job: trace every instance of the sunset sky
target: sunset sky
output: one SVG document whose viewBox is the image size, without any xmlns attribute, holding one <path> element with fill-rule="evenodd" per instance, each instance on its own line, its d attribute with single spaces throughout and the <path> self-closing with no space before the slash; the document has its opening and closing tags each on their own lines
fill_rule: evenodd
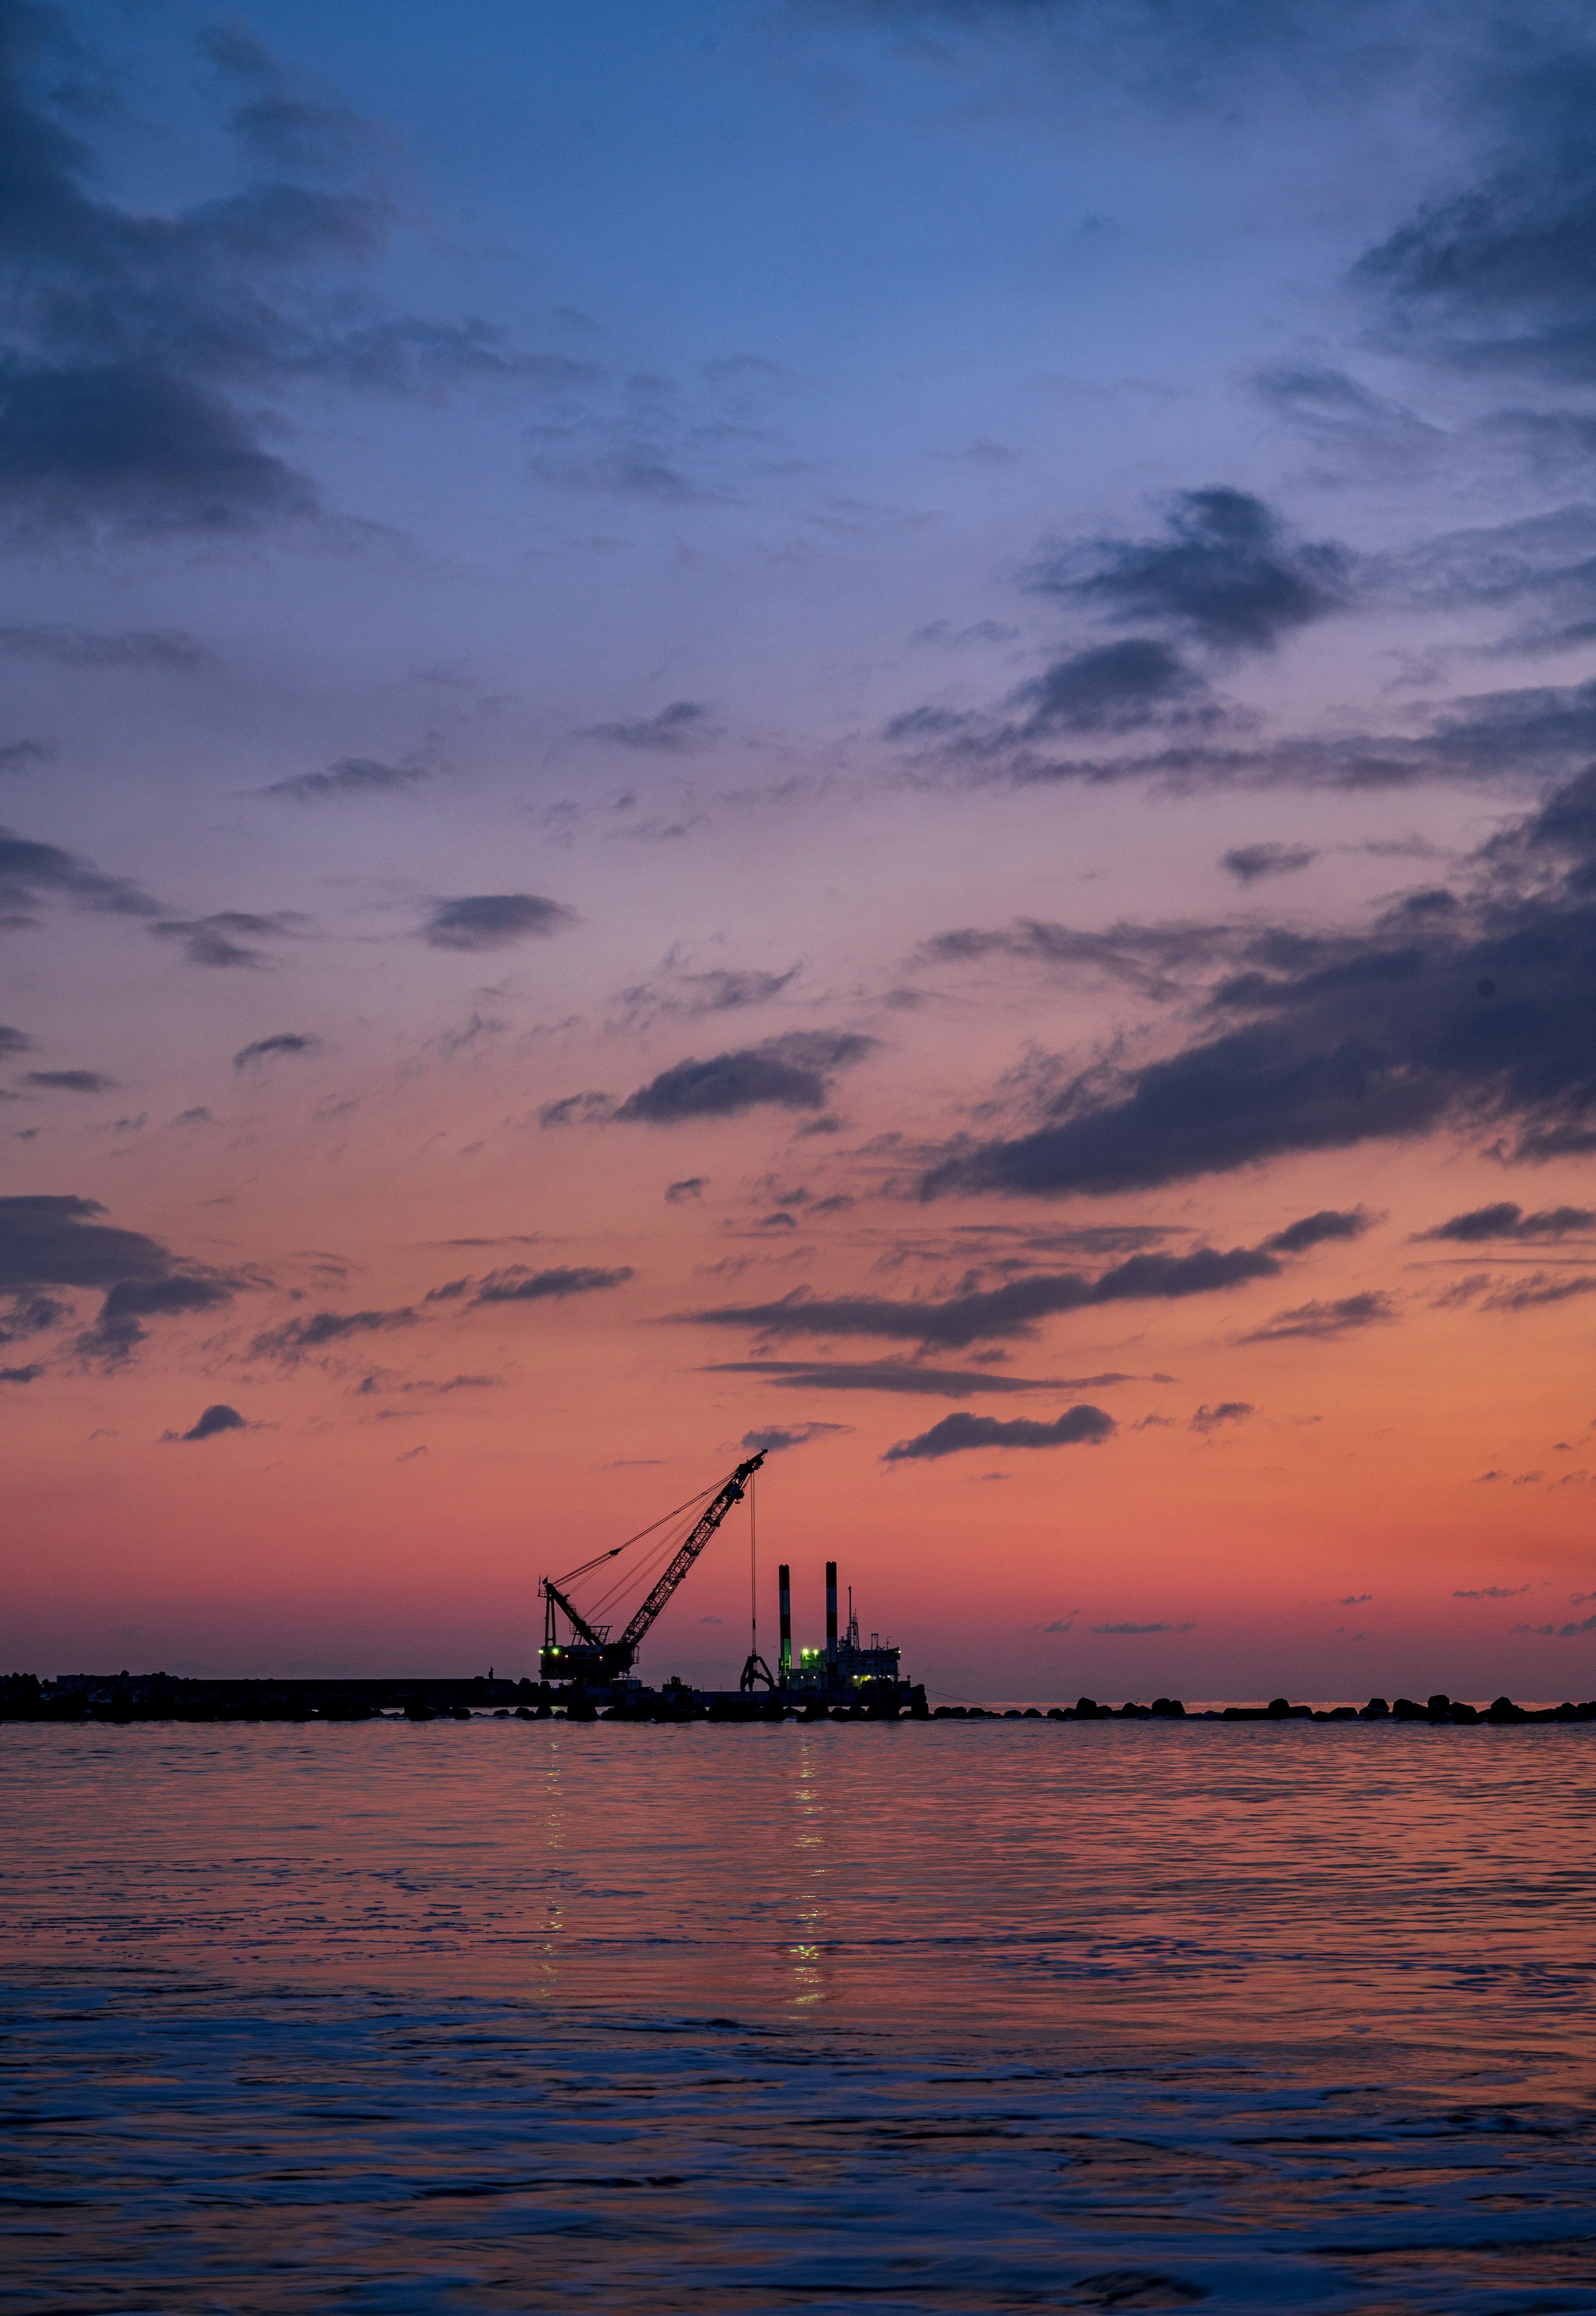
<svg viewBox="0 0 1596 2316">
<path fill-rule="evenodd" d="M 1271 0 L 461 0 L 453 9 L 3 4 L 0 900 L 6 1663 L 34 1670 L 531 1670 L 539 1581 L 620 1539 L 761 1446 L 762 1645 L 774 1642 L 774 1563 L 792 1563 L 800 1642 L 818 1638 L 825 1558 L 938 1698 L 1596 1694 L 1596 29 L 1577 7 Z M 747 1645 L 748 1537 L 736 1515 L 656 1628 L 644 1671 L 734 1679 Z"/>
</svg>

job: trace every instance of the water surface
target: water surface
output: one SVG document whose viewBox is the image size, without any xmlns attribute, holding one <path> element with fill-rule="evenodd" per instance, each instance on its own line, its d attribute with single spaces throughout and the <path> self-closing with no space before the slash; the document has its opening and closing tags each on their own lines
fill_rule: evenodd
<svg viewBox="0 0 1596 2316">
<path fill-rule="evenodd" d="M 1009 1723 L 674 1728 L 482 1722 L 285 1728 L 6 1726 L 0 1747 L 0 1833 L 10 2003 L 7 2309 L 58 2312 L 633 2310 L 980 2312 L 1082 2307 L 1431 2312 L 1596 2310 L 1590 1900 L 1596 1730 L 1351 1725 Z"/>
</svg>

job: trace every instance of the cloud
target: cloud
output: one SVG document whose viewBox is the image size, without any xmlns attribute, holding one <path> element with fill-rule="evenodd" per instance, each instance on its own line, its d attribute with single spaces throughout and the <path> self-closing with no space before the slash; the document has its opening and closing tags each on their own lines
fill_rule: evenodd
<svg viewBox="0 0 1596 2316">
<path fill-rule="evenodd" d="M 1315 1300 L 1274 1314 L 1266 1325 L 1239 1339 L 1242 1342 L 1268 1342 L 1301 1339 L 1320 1341 L 1375 1325 L 1394 1322 L 1399 1314 L 1393 1296 L 1382 1290 L 1369 1290 L 1334 1300 Z"/>
<path fill-rule="evenodd" d="M 287 777 L 253 791 L 259 797 L 281 798 L 301 804 L 313 804 L 403 791 L 432 777 L 430 767 L 422 762 L 390 763 L 365 757 L 346 756 L 322 770 Z"/>
<path fill-rule="evenodd" d="M 1489 94 L 1501 141 L 1497 170 L 1449 199 L 1430 203 L 1360 260 L 1353 278 L 1382 300 L 1392 337 L 1440 361 L 1473 370 L 1516 371 L 1548 380 L 1588 381 L 1596 372 L 1596 312 L 1583 256 L 1596 225 L 1596 174 L 1591 165 L 1587 125 L 1592 66 L 1588 46 L 1541 38 L 1501 60 Z"/>
<path fill-rule="evenodd" d="M 1321 364 L 1284 364 L 1262 369 L 1249 381 L 1255 395 L 1323 453 L 1333 454 L 1341 470 L 1350 467 L 1375 476 L 1399 472 L 1404 479 L 1435 464 L 1451 445 L 1445 430 L 1426 421 L 1401 402 L 1377 393 L 1342 370 Z"/>
<path fill-rule="evenodd" d="M 280 912 L 266 915 L 238 912 L 221 912 L 194 920 L 165 919 L 147 928 L 154 937 L 182 942 L 186 962 L 206 966 L 258 968 L 269 962 L 264 951 L 245 945 L 246 939 L 282 937 L 292 933 L 308 921 L 299 912 Z"/>
<path fill-rule="evenodd" d="M 1100 1194 L 1223 1172 L 1296 1153 L 1413 1138 L 1445 1128 L 1486 1136 L 1502 1156 L 1538 1159 L 1596 1150 L 1596 1074 L 1592 1071 L 1587 1025 L 1596 1009 L 1596 768 L 1550 791 L 1539 807 L 1504 829 L 1473 859 L 1473 881 L 1460 893 L 1436 886 L 1406 895 L 1359 932 L 1308 937 L 1282 927 L 1259 937 L 1255 963 L 1219 981 L 1208 993 L 1208 1020 L 1223 1024 L 1172 1056 L 1133 1067 L 1097 1064 L 1054 1093 L 1043 1125 L 1015 1138 L 956 1145 L 923 1177 L 922 1195 L 993 1189 L 1018 1195 Z"/>
<path fill-rule="evenodd" d="M 1296 1254 L 1306 1252 L 1316 1245 L 1330 1242 L 1356 1240 L 1370 1228 L 1374 1218 L 1360 1208 L 1347 1211 L 1323 1209 L 1303 1217 L 1262 1241 L 1266 1251 Z"/>
<path fill-rule="evenodd" d="M 478 952 L 496 949 L 531 936 L 544 936 L 575 922 L 575 912 L 541 895 L 516 893 L 463 896 L 438 901 L 422 931 L 422 938 L 433 948 L 459 951 Z"/>
<path fill-rule="evenodd" d="M 231 1431 L 245 1430 L 250 1428 L 244 1417 L 231 1406 L 218 1403 L 206 1407 L 190 1430 L 181 1433 L 172 1430 L 161 1435 L 164 1441 L 186 1443 L 201 1441 Z"/>
<path fill-rule="evenodd" d="M 755 1007 L 770 1002 L 789 986 L 803 968 L 798 964 L 780 973 L 763 970 L 718 968 L 691 973 L 681 972 L 669 958 L 660 978 L 632 986 L 620 993 L 628 1027 L 648 1016 L 667 1015 L 700 1016 Z"/>
<path fill-rule="evenodd" d="M 882 1462 L 935 1459 L 973 1448 L 998 1449 L 1044 1448 L 1079 1444 L 1097 1445 L 1115 1432 L 1115 1420 L 1098 1408 L 1083 1403 L 1063 1412 L 1052 1423 L 1021 1419 L 1006 1420 L 958 1412 L 944 1418 L 925 1433 L 897 1443 L 885 1452 Z"/>
<path fill-rule="evenodd" d="M 53 1070 L 25 1073 L 24 1083 L 45 1090 L 96 1094 L 113 1088 L 117 1082 L 107 1074 L 86 1069 Z"/>
<path fill-rule="evenodd" d="M 34 1363 L 13 1367 L 0 1367 L 0 1384 L 25 1384 L 39 1378 L 46 1370 L 41 1365 Z"/>
<path fill-rule="evenodd" d="M 1596 1614 L 1576 1622 L 1568 1622 L 1559 1626 L 1549 1624 L 1538 1626 L 1522 1623 L 1510 1629 L 1515 1634 L 1535 1633 L 1539 1635 L 1569 1638 L 1588 1636 L 1596 1632 Z"/>
<path fill-rule="evenodd" d="M 1207 686 L 1168 644 L 1152 637 L 1135 637 L 1074 654 L 1055 663 L 1040 678 L 1021 689 L 1013 701 L 1027 711 L 1016 737 L 1029 739 L 1065 733 L 1112 733 L 1137 730 L 1207 699 Z M 906 727 L 901 717 L 887 726 L 887 738 L 904 736 Z"/>
<path fill-rule="evenodd" d="M 576 737 L 605 741 L 630 748 L 658 753 L 681 753 L 694 752 L 712 744 L 721 735 L 706 704 L 681 699 L 667 704 L 652 717 L 593 725 L 579 729 Z"/>
<path fill-rule="evenodd" d="M 834 1073 L 858 1062 L 875 1047 L 876 1040 L 860 1033 L 796 1029 L 765 1040 L 754 1047 L 723 1053 L 706 1061 L 689 1059 L 670 1067 L 629 1097 L 613 1114 L 618 1120 L 671 1125 L 691 1118 L 739 1115 L 757 1106 L 824 1109 Z"/>
<path fill-rule="evenodd" d="M 202 30 L 198 36 L 199 49 L 218 77 L 239 99 L 228 120 L 229 129 L 255 160 L 275 166 L 317 171 L 339 168 L 359 157 L 370 140 L 370 131 L 331 88 L 310 75 L 289 72 L 243 24 L 236 22 Z"/>
<path fill-rule="evenodd" d="M 22 839 L 8 829 L 0 828 L 0 925 L 17 927 L 31 925 L 46 895 L 94 912 L 126 915 L 158 914 L 160 906 L 130 880 L 107 876 L 76 855 L 55 845 Z"/>
<path fill-rule="evenodd" d="M 471 1299 L 474 1306 L 543 1301 L 611 1288 L 627 1283 L 636 1275 L 629 1265 L 608 1269 L 590 1267 L 554 1268 L 534 1271 L 518 1264 L 491 1272 L 480 1281 Z"/>
<path fill-rule="evenodd" d="M 616 1106 L 612 1097 L 602 1091 L 588 1091 L 540 1105 L 537 1114 L 540 1128 L 556 1128 L 576 1124 L 607 1125 L 615 1117 Z"/>
<path fill-rule="evenodd" d="M 1136 1636 L 1187 1632 L 1196 1628 L 1195 1619 L 1178 1623 L 1156 1622 L 1123 1622 L 1095 1625 L 1090 1628 L 1095 1635 Z"/>
<path fill-rule="evenodd" d="M 961 928 L 932 936 L 922 946 L 915 964 L 959 966 L 1000 955 L 1034 965 L 1060 976 L 1081 975 L 1119 982 L 1148 999 L 1164 1002 L 1184 994 L 1187 976 L 1216 964 L 1246 962 L 1253 956 L 1259 939 L 1256 929 L 1183 922 L 1147 925 L 1120 922 L 1100 931 L 1083 931 L 1049 921 L 1022 918 L 1002 929 Z"/>
<path fill-rule="evenodd" d="M 1221 866 L 1245 886 L 1262 879 L 1295 873 L 1310 867 L 1320 856 L 1313 847 L 1270 842 L 1262 842 L 1227 851 L 1222 857 Z"/>
<path fill-rule="evenodd" d="M 1077 1378 L 1029 1378 L 982 1368 L 958 1370 L 885 1359 L 870 1362 L 753 1360 L 721 1363 L 706 1367 L 703 1372 L 759 1375 L 779 1387 L 885 1392 L 895 1394 L 962 1399 L 974 1395 L 1100 1388 L 1134 1379 L 1120 1373 L 1109 1373 Z"/>
<path fill-rule="evenodd" d="M 419 1314 L 410 1305 L 389 1310 L 365 1310 L 346 1314 L 321 1312 L 290 1321 L 256 1335 L 250 1347 L 253 1357 L 275 1358 L 284 1365 L 294 1366 L 307 1357 L 360 1336 L 409 1328 L 421 1323 Z"/>
<path fill-rule="evenodd" d="M 1215 486 L 1177 494 L 1168 505 L 1163 536 L 1140 541 L 1106 538 L 1050 548 L 1039 560 L 1032 584 L 1083 604 L 1101 604 L 1115 617 L 1130 619 L 1168 619 L 1215 647 L 1265 649 L 1288 632 L 1337 610 L 1349 597 L 1351 560 L 1335 543 L 1301 543 L 1263 501 L 1242 490 Z"/>
<path fill-rule="evenodd" d="M 745 1433 L 739 1443 L 748 1452 L 775 1453 L 807 1443 L 818 1438 L 850 1433 L 853 1427 L 842 1424 L 813 1421 L 788 1428 L 771 1427 Z"/>
<path fill-rule="evenodd" d="M 1515 1312 L 1565 1302 L 1596 1291 L 1596 1278 L 1587 1274 L 1550 1279 L 1544 1273 L 1537 1272 L 1527 1280 L 1500 1287 L 1486 1298 L 1481 1308 L 1494 1311 Z"/>
<path fill-rule="evenodd" d="M 76 668 L 154 667 L 184 673 L 216 667 L 220 664 L 215 652 L 184 629 L 107 633 L 59 625 L 0 628 L 0 651 L 11 655 L 37 657 Z"/>
<path fill-rule="evenodd" d="M 678 1204 L 699 1200 L 708 1183 L 708 1178 L 694 1175 L 669 1184 L 664 1193 L 666 1203 Z"/>
<path fill-rule="evenodd" d="M 146 1319 L 206 1313 L 231 1301 L 237 1281 L 192 1272 L 152 1278 L 124 1278 L 109 1287 L 94 1323 L 77 1338 L 76 1349 L 81 1356 L 115 1366 L 127 1362 L 147 1336 Z"/>
<path fill-rule="evenodd" d="M 1570 1233 L 1585 1233 L 1596 1226 L 1596 1211 L 1565 1206 L 1528 1214 L 1515 1202 L 1503 1201 L 1456 1215 L 1428 1231 L 1414 1234 L 1414 1242 L 1437 1241 L 1472 1244 L 1502 1240 L 1529 1242 L 1560 1239 Z"/>
<path fill-rule="evenodd" d="M 1351 1596 L 1342 1596 L 1337 1604 L 1344 1606 L 1356 1605 L 1364 1605 L 1374 1598 L 1371 1592 L 1361 1595 Z"/>
<path fill-rule="evenodd" d="M 704 1309 L 682 1315 L 692 1323 L 747 1328 L 763 1335 L 876 1335 L 956 1349 L 983 1340 L 1032 1336 L 1039 1320 L 1060 1314 L 1130 1300 L 1165 1300 L 1221 1291 L 1279 1272 L 1279 1260 L 1260 1249 L 1199 1249 L 1187 1255 L 1138 1253 L 1092 1280 L 1079 1273 L 1031 1274 L 992 1289 L 973 1289 L 941 1301 L 902 1302 L 876 1297 L 818 1298 L 799 1288 L 776 1303 Z"/>
<path fill-rule="evenodd" d="M 1491 1586 L 1471 1590 L 1455 1590 L 1452 1596 L 1455 1599 L 1473 1600 L 1483 1599 L 1496 1600 L 1517 1597 L 1530 1590 L 1529 1583 L 1525 1583 L 1517 1587 L 1508 1588 Z"/>
<path fill-rule="evenodd" d="M 230 536 L 318 513 L 312 483 L 268 447 L 282 397 L 301 384 L 412 396 L 472 376 L 519 378 L 536 389 L 539 359 L 510 353 L 489 327 L 382 313 L 355 285 L 383 254 L 400 214 L 370 177 L 360 191 L 308 183 L 353 147 L 346 107 L 265 61 L 249 77 L 240 59 L 267 54 L 245 32 L 208 35 L 211 62 L 243 94 L 229 124 L 250 167 L 250 183 L 168 213 L 139 212 L 98 196 L 102 164 L 81 133 L 89 110 L 58 103 L 62 74 L 81 78 L 85 59 L 58 12 L 10 0 L 0 12 L 0 134 L 13 168 L 6 225 L 13 284 L 0 336 L 0 511 L 22 535 Z"/>
<path fill-rule="evenodd" d="M 311 1033 L 283 1032 L 266 1037 L 246 1045 L 233 1056 L 234 1071 L 242 1071 L 256 1066 L 263 1061 L 276 1056 L 311 1056 L 322 1051 L 322 1039 Z"/>
<path fill-rule="evenodd" d="M 1226 1425 L 1243 1422 L 1258 1412 L 1252 1403 L 1237 1401 L 1199 1405 L 1190 1420 L 1189 1428 L 1200 1433 L 1209 1433 Z"/>
</svg>

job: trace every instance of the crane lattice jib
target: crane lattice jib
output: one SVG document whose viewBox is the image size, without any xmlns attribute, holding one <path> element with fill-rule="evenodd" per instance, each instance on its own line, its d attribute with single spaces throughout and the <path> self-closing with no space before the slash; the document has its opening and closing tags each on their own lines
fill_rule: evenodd
<svg viewBox="0 0 1596 2316">
<path fill-rule="evenodd" d="M 738 1466 L 719 1490 L 632 1617 L 615 1646 L 635 1651 L 731 1508 L 744 1498 L 745 1481 L 764 1461 L 762 1450 Z"/>
</svg>

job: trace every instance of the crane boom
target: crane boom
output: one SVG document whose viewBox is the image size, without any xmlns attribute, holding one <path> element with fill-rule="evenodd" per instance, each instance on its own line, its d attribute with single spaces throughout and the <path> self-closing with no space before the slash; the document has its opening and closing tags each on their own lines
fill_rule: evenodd
<svg viewBox="0 0 1596 2316">
<path fill-rule="evenodd" d="M 543 1579 L 542 1588 L 548 1606 L 545 1641 L 539 1661 L 543 1679 L 609 1681 L 630 1670 L 640 1643 L 731 1509 L 744 1498 L 748 1479 L 763 1464 L 764 1450 L 740 1464 L 718 1489 L 616 1641 L 608 1639 L 608 1626 L 595 1626 L 580 1614 L 553 1580 Z M 567 1646 L 556 1643 L 553 1616 L 557 1607 L 568 1619 L 578 1639 Z"/>
<path fill-rule="evenodd" d="M 724 1483 L 626 1626 L 619 1644 L 635 1651 L 729 1510 L 745 1495 L 746 1480 L 763 1464 L 762 1450 L 738 1466 Z"/>
</svg>

